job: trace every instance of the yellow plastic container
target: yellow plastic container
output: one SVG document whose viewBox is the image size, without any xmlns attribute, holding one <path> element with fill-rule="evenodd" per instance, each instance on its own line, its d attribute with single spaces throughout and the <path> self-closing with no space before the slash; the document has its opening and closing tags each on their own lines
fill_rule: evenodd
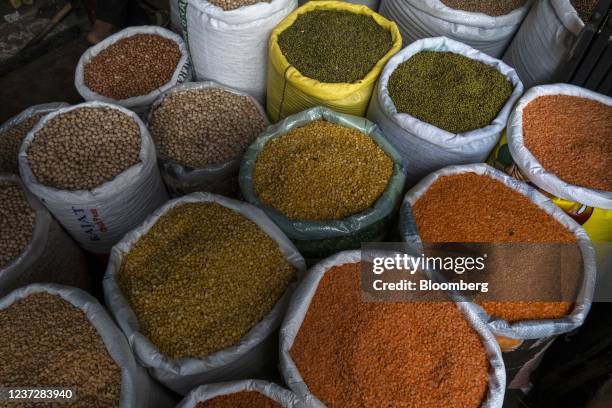
<svg viewBox="0 0 612 408">
<path fill-rule="evenodd" d="M 377 80 L 386 62 L 401 49 L 402 42 L 401 35 L 396 24 L 386 19 L 366 6 L 352 4 L 336 1 L 319 1 L 308 3 L 297 9 L 283 20 L 272 32 L 269 44 L 269 56 L 267 86 L 267 112 L 271 121 L 276 122 L 288 116 L 316 106 L 326 106 L 338 112 L 359 116 L 364 116 Z M 364 78 L 353 83 L 325 83 L 303 76 L 294 66 L 290 65 L 282 52 L 278 43 L 278 36 L 295 22 L 299 15 L 315 10 L 342 10 L 370 16 L 382 27 L 386 29 L 391 33 L 393 44 L 389 51 L 373 68 Z"/>
</svg>

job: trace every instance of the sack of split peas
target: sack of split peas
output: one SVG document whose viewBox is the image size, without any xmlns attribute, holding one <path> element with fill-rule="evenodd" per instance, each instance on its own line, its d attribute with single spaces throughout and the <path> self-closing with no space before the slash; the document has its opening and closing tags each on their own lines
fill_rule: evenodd
<svg viewBox="0 0 612 408">
<path fill-rule="evenodd" d="M 261 380 L 248 380 L 203 385 L 190 392 L 180 403 L 176 408 L 232 408 L 241 407 L 282 408 L 295 408 L 302 407 L 294 394 L 290 391 L 276 384 Z"/>
<path fill-rule="evenodd" d="M 581 327 L 588 313 L 593 299 L 597 274 L 594 247 L 585 230 L 551 201 L 532 187 L 485 164 L 446 167 L 429 175 L 407 192 L 400 213 L 400 227 L 403 241 L 413 244 L 417 243 L 433 245 L 456 242 L 466 245 L 470 243 L 489 243 L 489 259 L 478 276 L 489 283 L 488 293 L 469 302 L 469 307 L 484 320 L 495 335 L 503 351 L 511 388 L 522 388 L 546 348 L 555 337 Z M 502 258 L 503 262 L 496 262 L 495 255 L 506 250 L 512 257 Z"/>
</svg>

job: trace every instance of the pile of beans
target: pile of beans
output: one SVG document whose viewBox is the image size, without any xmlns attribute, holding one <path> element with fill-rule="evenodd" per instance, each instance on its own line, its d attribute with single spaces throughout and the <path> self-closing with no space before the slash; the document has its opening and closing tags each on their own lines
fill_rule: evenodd
<svg viewBox="0 0 612 408">
<path fill-rule="evenodd" d="M 278 38 L 278 42 L 282 52 L 288 61 L 292 65 L 304 76 L 326 83 L 351 83 L 362 79 L 371 71 L 378 61 L 387 54 L 393 45 L 391 33 L 382 27 L 372 17 L 346 11 L 324 10 L 314 10 L 300 15 L 291 26 L 282 32 Z"/>
<path fill-rule="evenodd" d="M 456 175 L 442 177 L 432 184 L 424 194 L 417 200 L 412 209 L 421 239 L 427 243 L 465 242 L 486 243 L 501 243 L 505 242 L 526 243 L 576 243 L 574 235 L 561 224 L 533 203 L 524 195 L 487 176 L 482 176 L 472 173 L 465 173 Z M 552 319 L 565 316 L 571 311 L 572 302 L 513 301 L 501 302 L 485 301 L 481 304 L 487 313 L 500 317 L 509 322 L 538 319 Z M 522 288 L 524 299 L 537 299 L 540 287 L 525 281 L 513 281 L 513 273 L 505 273 L 499 278 L 508 280 L 500 289 L 513 292 Z M 534 276 L 533 280 L 554 281 L 560 276 Z M 527 291 L 534 291 L 533 296 Z"/>
<path fill-rule="evenodd" d="M 182 164 L 196 168 L 201 168 L 211 164 L 223 162 L 241 155 L 255 138 L 265 129 L 266 123 L 259 110 L 249 97 L 236 94 L 220 88 L 207 88 L 200 90 L 190 90 L 173 93 L 164 98 L 160 105 L 153 112 L 149 126 L 160 155 Z"/>
<path fill-rule="evenodd" d="M 18 154 L 23 140 L 29 131 L 35 126 L 38 121 L 45 114 L 41 113 L 40 114 L 36 114 L 24 120 L 0 134 L 0 172 L 7 172 L 15 174 L 19 174 L 18 161 Z"/>
<path fill-rule="evenodd" d="M 589 22 L 593 12 L 596 4 L 597 4 L 598 0 L 569 0 L 579 15 L 579 16 L 584 23 Z"/>
<path fill-rule="evenodd" d="M 141 142 L 139 126 L 133 118 L 114 108 L 93 108 L 85 107 L 75 109 L 58 115 L 49 120 L 36 134 L 29 147 L 27 154 L 28 163 L 38 182 L 44 185 L 66 190 L 89 190 L 114 179 L 118 175 L 138 162 Z"/>
<path fill-rule="evenodd" d="M 196 408 L 281 408 L 281 405 L 261 393 L 253 391 L 244 391 L 240 392 L 219 396 L 205 402 L 201 402 L 196 405 Z"/>
<path fill-rule="evenodd" d="M 8 265 L 23 252 L 32 239 L 35 221 L 35 213 L 30 206 L 23 191 L 19 185 L 15 183 L 7 181 L 0 181 L 0 269 Z"/>
<path fill-rule="evenodd" d="M 486 64 L 461 55 L 450 52 L 422 51 L 400 64 L 388 79 L 388 92 L 395 105 L 398 112 L 408 114 L 420 120 L 452 133 L 462 133 L 487 126 L 494 120 L 513 92 L 513 85 L 495 68 Z"/>
<path fill-rule="evenodd" d="M 226 11 L 234 10 L 242 7 L 246 7 L 252 5 L 262 2 L 271 2 L 271 0 L 208 0 L 209 3 L 217 6 L 221 8 Z"/>
<path fill-rule="evenodd" d="M 463 408 L 480 407 L 488 391 L 489 367 L 486 351 L 481 339 L 454 304 L 449 302 L 427 302 L 395 303 L 363 302 L 360 283 L 360 263 L 338 266 L 327 271 L 320 282 L 292 347 L 289 352 L 309 390 L 328 407 L 400 407 L 428 408 L 451 407 Z"/>
<path fill-rule="evenodd" d="M 325 121 L 314 121 L 302 127 L 293 129 L 285 135 L 271 139 L 257 157 L 253 175 L 253 185 L 255 193 L 263 203 L 278 210 L 290 218 L 310 220 L 333 220 L 342 219 L 368 209 L 377 201 L 384 191 L 393 172 L 393 162 L 379 146 L 371 138 L 356 130 Z"/>
<path fill-rule="evenodd" d="M 215 203 L 184 203 L 166 212 L 145 235 L 139 239 L 126 255 L 117 277 L 119 285 L 137 315 L 141 331 L 166 355 L 172 358 L 202 357 L 235 344 L 269 313 L 295 277 L 295 270 L 284 258 L 277 244 L 253 222 L 234 211 Z"/>
<path fill-rule="evenodd" d="M 505 15 L 523 6 L 528 0 L 440 0 L 447 6 L 457 10 L 461 10 L 478 13 L 483 13 L 492 16 L 500 16 Z"/>
<path fill-rule="evenodd" d="M 137 34 L 118 41 L 100 52 L 87 63 L 84 68 L 84 83 L 91 90 L 101 95 L 117 100 L 121 100 L 137 96 L 145 95 L 162 86 L 170 81 L 182 56 L 179 47 L 176 42 L 156 34 Z"/>
<path fill-rule="evenodd" d="M 598 190 L 612 191 L 612 172 L 610 168 L 612 161 L 612 106 L 593 100 L 579 97 L 563 95 L 550 95 L 539 97 L 531 101 L 523 110 L 523 136 L 525 145 L 546 170 L 568 183 Z"/>
<path fill-rule="evenodd" d="M 16 301 L 6 309 L 0 311 L 0 362 L 0 387 L 32 387 L 43 388 L 50 387 L 75 388 L 76 399 L 70 403 L 45 405 L 75 408 L 89 407 L 104 408 L 115 408 L 119 406 L 121 387 L 121 370 L 109 355 L 99 334 L 87 319 L 83 312 L 58 296 L 45 293 L 36 293 Z M 31 407 L 35 404 L 17 404 L 8 404 L 13 407 Z"/>
</svg>

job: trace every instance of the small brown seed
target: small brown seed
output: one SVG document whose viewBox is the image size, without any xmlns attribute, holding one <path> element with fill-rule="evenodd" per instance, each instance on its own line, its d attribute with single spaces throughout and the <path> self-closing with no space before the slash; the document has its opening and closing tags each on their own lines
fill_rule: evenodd
<svg viewBox="0 0 612 408">
<path fill-rule="evenodd" d="M 18 184 L 8 181 L 0 181 L 0 269 L 8 265 L 24 251 L 32 238 L 35 221 L 35 213 L 30 206 L 22 189 Z"/>
</svg>

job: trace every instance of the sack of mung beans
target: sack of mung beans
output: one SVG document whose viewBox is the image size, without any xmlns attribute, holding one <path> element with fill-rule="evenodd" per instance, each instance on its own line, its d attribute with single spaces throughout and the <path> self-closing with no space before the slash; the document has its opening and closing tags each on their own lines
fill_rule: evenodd
<svg viewBox="0 0 612 408">
<path fill-rule="evenodd" d="M 79 289 L 67 286 L 50 284 L 33 284 L 14 291 L 0 299 L 0 327 L 2 331 L 0 354 L 2 362 L 0 369 L 0 387 L 67 387 L 73 392 L 72 397 L 68 397 L 68 407 L 144 408 L 167 408 L 175 406 L 174 397 L 151 379 L 144 368 L 137 363 L 127 341 L 106 311 L 94 297 Z"/>
<path fill-rule="evenodd" d="M 503 57 L 504 62 L 514 67 L 527 89 L 537 85 L 555 82 L 564 63 L 569 57 L 570 52 L 578 36 L 590 17 L 597 0 L 542 0 L 536 1 L 510 44 Z M 575 8 L 578 3 L 580 12 Z"/>
<path fill-rule="evenodd" d="M 192 75 L 190 61 L 187 46 L 181 37 L 173 32 L 158 26 L 140 26 L 126 28 L 88 49 L 81 57 L 76 68 L 75 87 L 85 101 L 99 101 L 118 104 L 143 115 L 149 106 L 160 94 L 175 85 L 190 80 Z"/>
<path fill-rule="evenodd" d="M 402 34 L 405 44 L 421 39 L 430 37 L 445 36 L 473 47 L 495 58 L 501 57 L 527 14 L 532 0 L 473 1 L 467 0 L 381 0 L 379 11 L 382 15 L 396 22 Z"/>
<path fill-rule="evenodd" d="M 43 205 L 24 188 L 18 176 L 0 174 L 0 296 L 4 296 L 12 290 L 30 283 L 41 282 L 58 283 L 78 287 L 85 290 L 89 289 L 90 279 L 85 258 L 81 250 L 64 231 Z"/>
<path fill-rule="evenodd" d="M 346 1 L 344 2 L 360 5 L 364 5 L 368 7 L 374 11 L 377 11 L 379 7 L 379 0 L 338 0 L 341 1 Z M 306 3 L 307 3 L 308 0 L 299 0 L 299 5 L 301 6 Z M 320 0 L 316 0 L 314 1 L 318 1 Z"/>
<path fill-rule="evenodd" d="M 184 36 L 189 47 L 197 80 L 211 80 L 247 93 L 256 98 L 260 103 L 264 103 L 266 90 L 266 68 L 268 56 L 267 44 L 270 34 L 276 25 L 297 7 L 297 0 L 273 0 L 269 1 L 249 0 L 179 0 L 179 8 Z"/>
<path fill-rule="evenodd" d="M 177 196 L 199 191 L 205 191 L 225 195 L 235 195 L 238 191 L 238 172 L 243 153 L 250 144 L 269 124 L 265 111 L 261 105 L 250 95 L 220 85 L 211 81 L 178 85 L 163 94 L 154 102 L 148 115 L 148 127 L 156 144 L 162 177 L 172 195 Z"/>
<path fill-rule="evenodd" d="M 500 349 L 487 327 L 465 303 L 448 301 L 388 302 L 363 300 L 360 281 L 362 253 L 357 250 L 341 252 L 320 262 L 311 269 L 295 291 L 280 330 L 280 369 L 285 382 L 307 406 L 336 408 L 363 406 L 389 406 L 450 406 L 499 408 L 503 404 L 506 377 Z"/>
<path fill-rule="evenodd" d="M 494 252 L 504 250 L 515 258 L 502 263 L 501 268 L 490 258 L 492 274 L 487 277 L 489 295 L 465 304 L 486 322 L 501 346 L 511 388 L 526 388 L 530 373 L 537 365 L 545 350 L 556 336 L 574 330 L 583 324 L 592 303 L 597 274 L 594 247 L 585 230 L 551 201 L 534 188 L 485 164 L 472 164 L 459 166 L 448 166 L 429 175 L 406 193 L 400 214 L 400 228 L 403 240 L 410 243 L 434 244 L 459 241 L 463 244 L 472 242 L 496 244 L 490 250 Z M 516 258 L 517 250 L 524 254 L 521 259 Z M 533 263 L 536 259 L 545 260 L 543 264 Z"/>
<path fill-rule="evenodd" d="M 521 97 L 513 110 L 508 123 L 507 135 L 500 140 L 489 161 L 492 165 L 516 178 L 529 182 L 538 188 L 585 229 L 593 241 L 612 241 L 612 174 L 609 167 L 612 156 L 612 98 L 577 86 L 566 84 L 557 84 L 534 87 Z"/>
<path fill-rule="evenodd" d="M 276 345 L 275 331 L 279 326 L 295 283 L 305 269 L 304 259 L 276 225 L 260 210 L 246 203 L 209 193 L 194 193 L 171 201 L 154 212 L 143 224 L 126 235 L 112 250 L 103 284 L 106 304 L 128 339 L 138 359 L 156 379 L 176 392 L 185 395 L 195 387 L 204 383 L 262 377 L 275 367 Z"/>
<path fill-rule="evenodd" d="M 113 245 L 120 240 L 125 233 L 141 223 L 144 218 L 166 201 L 168 196 L 158 170 L 154 143 L 146 127 L 135 113 L 120 106 L 101 102 L 88 102 L 57 110 L 45 116 L 27 135 L 21 147 L 19 158 L 20 173 L 26 188 L 36 195 L 68 232 L 84 249 L 96 253 L 108 253 Z"/>
<path fill-rule="evenodd" d="M 300 403 L 292 392 L 274 383 L 267 382 L 262 380 L 243 380 L 240 381 L 212 384 L 203 385 L 190 392 L 188 396 L 184 398 L 176 408 L 239 408 L 243 407 L 256 408 L 296 408 L 301 407 Z"/>
<path fill-rule="evenodd" d="M 59 102 L 55 103 L 48 103 L 32 106 L 9 119 L 0 127 L 0 172 L 6 172 L 14 174 L 19 174 L 18 163 L 18 155 L 21 144 L 26 135 L 42 116 L 46 114 L 62 107 L 68 106 L 68 103 Z"/>
<path fill-rule="evenodd" d="M 384 238 L 403 192 L 406 170 L 397 151 L 392 147 L 375 124 L 363 118 L 338 113 L 322 106 L 291 116 L 271 127 L 250 146 L 244 156 L 239 177 L 241 192 L 247 201 L 263 209 L 294 243 L 306 258 L 322 258 L 342 250 L 359 248 L 362 242 L 378 241 Z"/>
<path fill-rule="evenodd" d="M 513 105 L 523 92 L 523 85 L 513 69 L 502 62 L 466 45 L 444 37 L 421 39 L 411 44 L 393 57 L 385 67 L 378 82 L 370 104 L 367 117 L 379 126 L 387 138 L 400 153 L 408 168 L 408 185 L 413 185 L 427 174 L 447 165 L 483 162 L 498 141 L 505 126 Z"/>
<path fill-rule="evenodd" d="M 335 1 L 311 1 L 293 12 L 273 30 L 269 43 L 268 86 L 267 91 L 267 109 L 270 120 L 276 122 L 288 116 L 316 106 L 326 106 L 339 112 L 364 117 L 376 81 L 385 63 L 401 48 L 402 41 L 397 25 L 364 6 Z"/>
</svg>

